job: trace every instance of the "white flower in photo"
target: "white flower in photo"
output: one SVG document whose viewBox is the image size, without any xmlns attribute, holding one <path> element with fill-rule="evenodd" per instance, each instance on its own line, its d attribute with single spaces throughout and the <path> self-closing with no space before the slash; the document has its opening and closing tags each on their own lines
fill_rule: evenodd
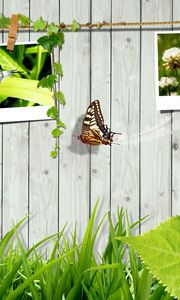
<svg viewBox="0 0 180 300">
<path fill-rule="evenodd" d="M 159 86 L 162 88 L 169 87 L 176 87 L 178 86 L 178 82 L 176 78 L 174 77 L 161 77 L 159 82 Z"/>
<path fill-rule="evenodd" d="M 169 49 L 168 49 L 164 51 L 162 58 L 163 61 L 165 62 L 164 65 L 165 66 L 167 70 L 172 70 L 178 68 L 180 68 L 180 48 L 174 47 Z"/>
</svg>

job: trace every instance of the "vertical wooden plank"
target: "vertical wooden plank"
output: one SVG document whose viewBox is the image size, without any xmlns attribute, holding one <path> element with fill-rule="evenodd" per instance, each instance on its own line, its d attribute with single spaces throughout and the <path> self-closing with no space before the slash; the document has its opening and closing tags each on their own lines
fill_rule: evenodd
<svg viewBox="0 0 180 300">
<path fill-rule="evenodd" d="M 172 214 L 175 215 L 180 214 L 180 200 L 179 202 L 180 196 L 180 127 L 179 110 L 178 112 L 174 111 L 173 113 L 173 117 L 172 136 L 173 136 L 172 143 L 172 190 Z M 174 0 L 173 3 L 173 21 L 176 21 L 180 19 L 180 7 L 179 2 L 178 0 Z M 179 26 L 173 26 L 173 30 L 179 30 Z"/>
<path fill-rule="evenodd" d="M 61 116 L 67 127 L 65 134 L 61 137 L 60 170 L 60 194 L 59 215 L 60 229 L 68 220 L 71 224 L 78 220 L 78 228 L 84 229 L 88 219 L 89 209 L 89 148 L 78 141 L 77 138 L 81 130 L 82 120 L 90 100 L 90 47 L 89 32 L 79 32 L 73 33 L 67 32 L 65 35 L 65 44 L 61 54 L 61 60 L 64 71 L 64 76 L 61 86 L 66 98 L 67 103 L 63 109 L 61 109 Z M 61 1 L 60 12 L 61 12 L 60 16 L 61 22 L 67 23 L 71 23 L 74 18 L 79 22 L 89 22 L 90 18 L 90 0 L 74 0 L 72 1 Z"/>
<path fill-rule="evenodd" d="M 153 30 L 142 30 L 142 36 L 141 85 L 141 168 L 141 215 L 143 216 L 147 214 L 151 217 L 143 226 L 143 231 L 155 226 L 170 215 L 171 211 L 171 116 L 170 112 L 162 113 L 156 110 L 155 95 L 155 87 L 154 48 L 154 34 Z M 171 20 L 172 12 L 172 1 L 168 0 L 156 0 L 146 1 L 142 0 L 142 21 L 166 21 Z"/>
<path fill-rule="evenodd" d="M 139 83 L 140 61 L 140 31 L 134 28 L 130 30 L 126 29 L 120 29 L 112 33 L 112 118 L 112 130 L 116 132 L 122 132 L 122 136 L 120 140 L 120 146 L 116 145 L 112 146 L 111 181 L 111 204 L 113 212 L 117 212 L 117 207 L 122 207 L 132 213 L 134 222 L 139 218 L 139 140 L 138 136 L 139 132 Z M 140 21 L 140 3 L 136 0 L 120 1 L 117 0 L 113 1 L 112 12 L 113 22 L 120 21 Z"/>
<path fill-rule="evenodd" d="M 4 124 L 3 127 L 3 234 L 7 231 L 12 224 L 12 221 L 18 221 L 24 216 L 28 213 L 28 122 L 18 123 Z M 16 1 L 5 0 L 4 3 L 4 16 L 11 16 L 12 13 L 21 13 L 28 16 L 29 14 L 29 7 L 28 3 L 22 0 Z M 18 41 L 28 41 L 28 33 L 18 33 Z M 26 226 L 23 231 L 24 238 L 27 242 L 28 227 Z M 7 33 L 5 36 L 5 43 L 7 40 Z"/>
<path fill-rule="evenodd" d="M 54 142 L 51 132 L 55 122 L 49 121 L 30 122 L 30 180 L 29 203 L 29 209 L 32 214 L 32 218 L 30 218 L 29 231 L 29 243 L 32 244 L 42 238 L 58 231 L 58 159 L 53 160 L 50 156 L 50 152 L 53 148 Z M 59 20 L 59 0 L 51 1 L 38 1 L 32 0 L 30 3 L 30 18 L 34 20 L 38 19 L 40 16 L 49 23 L 52 22 L 58 24 Z M 30 33 L 30 41 L 37 41 L 38 37 L 43 35 L 46 33 Z"/>
<path fill-rule="evenodd" d="M 100 100 L 101 107 L 105 122 L 110 127 L 110 106 L 111 102 L 110 87 L 110 73 L 111 69 L 110 62 L 110 49 L 111 35 L 110 31 L 105 31 L 101 30 L 92 32 L 91 45 L 91 101 L 98 99 Z M 91 211 L 94 206 L 98 196 L 100 196 L 99 210 L 97 222 L 99 223 L 102 218 L 110 209 L 110 146 L 101 146 L 91 147 L 91 179 L 90 183 L 91 193 Z M 111 0 L 102 0 L 98 1 L 92 0 L 92 23 L 101 21 L 110 22 L 111 20 Z M 101 244 L 97 246 L 101 253 L 100 246 L 103 250 L 107 241 L 106 240 L 108 237 L 108 231 L 104 226 L 103 231 L 103 239 L 101 239 Z"/>
</svg>

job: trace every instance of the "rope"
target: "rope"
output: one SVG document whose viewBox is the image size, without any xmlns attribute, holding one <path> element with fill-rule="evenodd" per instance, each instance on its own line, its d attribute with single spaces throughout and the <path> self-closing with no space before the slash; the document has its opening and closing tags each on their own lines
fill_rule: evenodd
<svg viewBox="0 0 180 300">
<path fill-rule="evenodd" d="M 107 22 L 89 23 L 85 23 L 79 24 L 80 28 L 80 29 L 87 28 L 91 29 L 96 28 L 94 29 L 99 29 L 103 27 L 129 27 L 142 26 L 146 26 L 165 25 L 180 25 L 180 21 L 163 21 L 159 22 L 155 21 L 156 22 L 113 22 L 109 23 Z M 71 29 L 72 24 L 67 24 L 61 23 L 57 26 L 61 29 Z M 20 25 L 18 26 L 18 30 L 24 30 L 28 29 L 33 30 L 33 26 L 31 25 L 26 26 Z M 0 28 L 0 31 L 4 30 L 8 30 L 8 28 Z"/>
</svg>

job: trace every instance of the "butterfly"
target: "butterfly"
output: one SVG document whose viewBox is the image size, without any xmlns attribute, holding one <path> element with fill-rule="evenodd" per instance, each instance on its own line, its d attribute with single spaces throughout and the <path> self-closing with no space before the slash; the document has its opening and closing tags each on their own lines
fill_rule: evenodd
<svg viewBox="0 0 180 300">
<path fill-rule="evenodd" d="M 82 128 L 82 132 L 80 136 L 78 136 L 78 139 L 83 143 L 88 144 L 92 146 L 94 146 L 102 144 L 107 145 L 111 145 L 113 142 L 113 138 L 114 134 L 120 134 L 122 133 L 118 133 L 112 132 L 110 128 L 109 129 L 107 125 L 104 125 L 104 119 L 101 111 L 100 104 L 99 100 L 96 100 L 91 103 L 87 109 L 83 122 Z"/>
</svg>

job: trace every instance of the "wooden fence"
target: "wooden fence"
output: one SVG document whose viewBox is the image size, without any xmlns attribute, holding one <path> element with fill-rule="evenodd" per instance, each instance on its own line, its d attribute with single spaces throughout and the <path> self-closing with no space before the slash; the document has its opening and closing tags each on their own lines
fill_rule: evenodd
<svg viewBox="0 0 180 300">
<path fill-rule="evenodd" d="M 156 110 L 154 82 L 155 78 L 154 59 L 154 30 L 173 29 L 167 26 L 149 27 L 122 28 L 111 30 L 83 30 L 75 33 L 69 32 L 65 33 L 65 45 L 60 54 L 64 72 L 61 88 L 65 95 L 67 103 L 65 107 L 61 109 L 61 119 L 66 123 L 67 127 L 65 134 L 61 137 L 61 150 L 59 158 L 54 160 L 49 155 L 53 142 L 50 132 L 53 125 L 53 121 L 43 121 L 0 124 L 0 175 L 1 231 L 3 235 L 12 224 L 12 220 L 18 220 L 26 214 L 31 212 L 30 221 L 24 229 L 24 239 L 32 244 L 40 238 L 55 232 L 63 226 L 67 220 L 71 225 L 77 220 L 82 232 L 85 227 L 90 213 L 99 194 L 100 197 L 99 212 L 99 218 L 110 209 L 114 214 L 121 205 L 128 210 L 134 220 L 149 213 L 150 218 L 142 227 L 142 232 L 153 227 L 172 214 L 178 214 L 180 210 L 180 151 L 177 146 L 180 140 L 180 117 L 179 112 L 171 112 L 161 113 Z M 12 13 L 21 13 L 28 16 L 34 21 L 40 16 L 49 21 L 71 23 L 74 18 L 79 22 L 114 21 L 168 21 L 180 19 L 180 8 L 178 0 L 57 0 L 50 1 L 44 0 L 0 0 L 1 12 L 9 17 Z M 90 148 L 80 143 L 75 137 L 79 134 L 82 119 L 90 100 L 100 99 L 105 120 L 115 131 L 123 133 L 121 145 L 105 146 Z M 25 32 L 18 35 L 18 41 L 36 41 L 40 33 L 31 33 Z M 8 36 L 4 33 L 1 40 L 6 42 Z"/>
</svg>

